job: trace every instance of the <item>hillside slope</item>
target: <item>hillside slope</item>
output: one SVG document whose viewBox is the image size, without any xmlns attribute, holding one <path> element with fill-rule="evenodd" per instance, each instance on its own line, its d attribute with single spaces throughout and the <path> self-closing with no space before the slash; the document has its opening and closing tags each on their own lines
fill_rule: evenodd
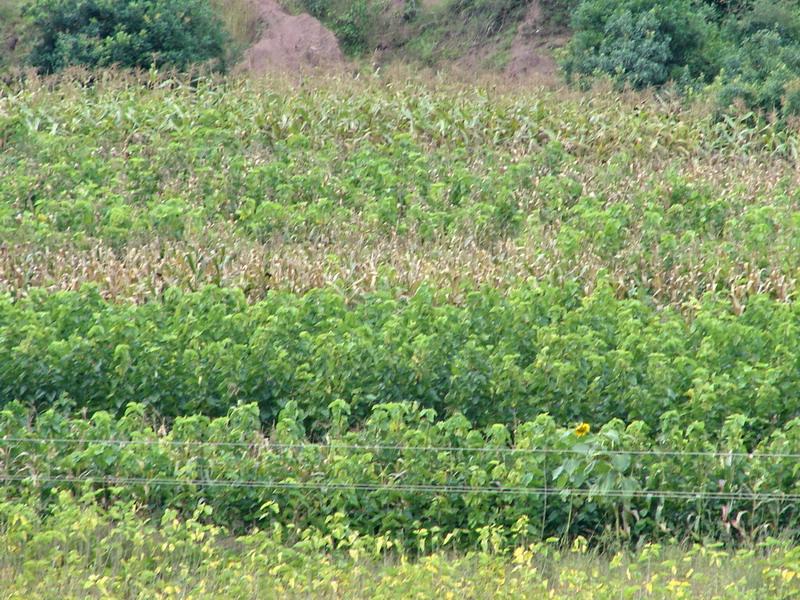
<svg viewBox="0 0 800 600">
<path fill-rule="evenodd" d="M 553 26 L 548 23 L 544 9 L 540 0 L 533 0 L 529 6 L 524 19 L 519 25 L 513 40 L 505 70 L 506 74 L 516 78 L 533 74 L 542 75 L 551 75 L 556 72 L 557 66 L 552 54 L 553 50 L 564 45 L 569 39 L 566 30 L 563 26 Z"/>
<path fill-rule="evenodd" d="M 13 0 L 2 0 L 0 3 L 0 73 L 6 68 L 19 62 L 24 40 L 20 30 L 21 20 L 20 9 L 17 3 Z"/>
<path fill-rule="evenodd" d="M 568 38 L 565 18 L 552 0 L 489 0 L 482 2 L 466 2 L 462 0 L 394 0 L 387 9 L 374 18 L 381 31 L 371 42 L 369 50 L 377 63 L 382 64 L 399 60 L 439 68 L 451 66 L 471 73 L 485 71 L 505 73 L 513 77 L 532 75 L 552 75 L 556 69 L 552 50 L 562 46 Z M 409 5 L 417 7 L 409 13 Z"/>
<path fill-rule="evenodd" d="M 377 67 L 399 62 L 439 69 L 452 67 L 463 71 L 504 73 L 515 78 L 536 75 L 550 76 L 557 70 L 551 52 L 567 41 L 561 0 L 332 0 L 328 2 L 312 0 L 211 0 L 230 36 L 230 52 L 234 57 L 235 70 L 259 73 L 272 70 L 288 72 L 309 67 L 328 69 L 340 65 L 365 62 Z M 22 12 L 22 3 L 14 0 L 0 2 L 0 71 L 23 67 L 31 41 Z"/>
</svg>

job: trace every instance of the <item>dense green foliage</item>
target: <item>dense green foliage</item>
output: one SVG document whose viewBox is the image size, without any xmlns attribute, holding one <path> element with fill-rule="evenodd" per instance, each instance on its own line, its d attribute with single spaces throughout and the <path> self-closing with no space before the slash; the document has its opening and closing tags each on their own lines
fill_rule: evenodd
<svg viewBox="0 0 800 600">
<path fill-rule="evenodd" d="M 482 425 L 528 419 L 546 410 L 561 423 L 583 420 L 601 424 L 613 418 L 642 419 L 656 432 L 663 413 L 672 409 L 680 422 L 702 421 L 710 431 L 718 429 L 732 411 L 747 416 L 749 440 L 765 438 L 771 430 L 800 415 L 798 307 L 754 295 L 742 317 L 733 316 L 730 304 L 711 297 L 699 304 L 690 323 L 674 310 L 658 311 L 640 300 L 617 300 L 607 284 L 585 297 L 571 284 L 557 289 L 532 282 L 517 285 L 504 294 L 485 288 L 466 295 L 463 307 L 444 304 L 434 291 L 424 288 L 405 301 L 384 293 L 369 294 L 350 308 L 336 291 L 320 290 L 302 295 L 274 293 L 251 307 L 240 292 L 212 289 L 187 296 L 176 289 L 166 291 L 162 302 L 136 306 L 106 303 L 95 292 L 47 294 L 35 293 L 23 300 L 0 299 L 0 396 L 44 407 L 59 400 L 87 410 L 122 410 L 128 402 L 143 401 L 166 416 L 192 414 L 221 415 L 236 401 L 257 402 L 264 422 L 270 424 L 287 401 L 295 401 L 316 430 L 328 422 L 328 404 L 341 399 L 349 403 L 356 423 L 366 417 L 376 402 L 414 400 L 446 417 L 459 411 Z"/>
<path fill-rule="evenodd" d="M 628 84 L 634 87 L 658 86 L 672 80 L 685 86 L 717 79 L 718 103 L 725 110 L 736 101 L 751 109 L 776 113 L 781 116 L 796 114 L 800 109 L 800 6 L 793 0 L 759 0 L 743 3 L 704 3 L 693 0 L 662 2 L 651 0 L 582 0 L 571 21 L 574 32 L 563 64 L 568 79 L 605 74 L 621 85 Z"/>
<path fill-rule="evenodd" d="M 737 49 L 729 54 L 722 63 L 724 75 L 721 82 L 720 100 L 724 106 L 737 101 L 750 108 L 780 114 L 800 114 L 800 9 L 796 3 L 787 0 L 780 2 L 758 2 L 738 20 L 728 24 L 728 32 Z"/>
<path fill-rule="evenodd" d="M 223 59 L 226 40 L 223 27 L 207 0 L 37 0 L 27 9 L 35 40 L 30 57 L 31 63 L 43 72 L 51 73 L 73 65 L 93 67 L 106 67 L 116 65 L 126 68 L 175 67 L 183 70 L 193 63 Z"/>
<path fill-rule="evenodd" d="M 9 294 L 0 301 L 0 391 L 5 402 L 18 399 L 43 408 L 56 401 L 90 411 L 120 411 L 130 402 L 144 402 L 169 418 L 196 412 L 221 416 L 237 401 L 256 402 L 268 426 L 287 402 L 296 401 L 315 434 L 327 429 L 330 402 L 346 400 L 357 424 L 381 401 L 417 401 L 445 416 L 460 412 L 481 425 L 527 419 L 547 410 L 561 422 L 642 419 L 657 432 L 661 413 L 674 407 L 682 424 L 698 420 L 715 430 L 732 411 L 748 416 L 750 444 L 797 416 L 796 343 L 793 272 L 799 267 L 797 193 L 790 187 L 798 138 L 774 127 L 714 120 L 670 105 L 621 111 L 614 95 L 584 98 L 423 88 L 373 82 L 353 92 L 336 81 L 296 92 L 267 91 L 245 84 L 184 86 L 175 81 L 99 83 L 89 90 L 65 81 L 57 92 L 31 84 L 0 102 L 0 222 L 6 244 L 0 253 L 1 282 Z M 35 288 L 78 288 L 82 278 L 95 280 L 99 289 L 54 295 Z M 721 169 L 738 154 L 740 170 Z M 130 297 L 146 302 L 139 306 L 115 302 Z"/>
<path fill-rule="evenodd" d="M 119 421 L 100 411 L 90 419 L 64 417 L 55 408 L 39 414 L 32 425 L 29 412 L 16 402 L 0 411 L 0 470 L 5 494 L 37 497 L 45 511 L 58 490 L 93 491 L 107 504 L 133 502 L 157 513 L 173 509 L 187 516 L 205 504 L 213 510 L 208 520 L 238 530 L 283 528 L 289 537 L 312 531 L 339 539 L 365 535 L 376 535 L 411 552 L 488 546 L 503 549 L 554 536 L 569 540 L 579 535 L 608 544 L 662 539 L 748 543 L 781 532 L 796 532 L 800 521 L 797 502 L 796 457 L 800 449 L 800 418 L 776 429 L 749 454 L 746 449 L 748 419 L 731 413 L 719 429 L 708 429 L 703 422 L 682 423 L 675 411 L 663 412 L 657 434 L 638 420 L 627 425 L 616 419 L 582 436 L 582 430 L 563 427 L 547 414 L 511 429 L 498 424 L 476 430 L 461 414 L 438 420 L 434 412 L 410 403 L 378 404 L 358 429 L 346 431 L 349 406 L 340 400 L 330 403 L 331 429 L 324 445 L 309 444 L 300 409 L 291 401 L 283 410 L 268 439 L 261 432 L 257 405 L 244 405 L 231 410 L 228 416 L 212 420 L 196 415 L 176 418 L 168 434 L 152 425 L 145 405 L 129 405 Z"/>
<path fill-rule="evenodd" d="M 291 5 L 295 3 L 301 8 L 328 25 L 336 36 L 345 52 L 351 55 L 355 55 L 373 49 L 369 46 L 374 42 L 377 28 L 376 20 L 380 12 L 384 7 L 384 3 L 371 0 L 296 0 L 296 2 L 287 2 Z"/>
<path fill-rule="evenodd" d="M 590 75 L 599 72 L 613 76 L 617 81 L 639 87 L 662 84 L 669 80 L 712 78 L 717 67 L 712 48 L 715 42 L 715 32 L 709 24 L 711 11 L 693 0 L 677 0 L 669 2 L 654 0 L 583 0 L 574 13 L 572 23 L 575 33 L 570 43 L 569 55 L 564 67 L 568 78 L 577 75 Z"/>
</svg>

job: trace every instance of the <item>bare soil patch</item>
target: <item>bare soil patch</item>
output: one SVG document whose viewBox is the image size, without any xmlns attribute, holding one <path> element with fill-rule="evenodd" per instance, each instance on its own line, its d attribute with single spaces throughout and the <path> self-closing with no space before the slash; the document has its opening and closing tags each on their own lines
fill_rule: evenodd
<svg viewBox="0 0 800 600">
<path fill-rule="evenodd" d="M 564 32 L 555 32 L 547 29 L 544 19 L 541 5 L 539 0 L 533 0 L 524 19 L 520 24 L 510 50 L 510 57 L 505 70 L 507 76 L 516 79 L 534 77 L 551 77 L 555 75 L 558 68 L 552 53 L 555 49 L 564 46 L 570 37 Z"/>
<path fill-rule="evenodd" d="M 345 60 L 334 34 L 315 18 L 308 14 L 292 15 L 285 11 L 276 0 L 253 0 L 262 28 L 261 37 L 245 53 L 244 57 L 238 69 L 254 73 L 262 73 L 272 71 L 288 72 L 310 68 L 326 68 L 344 64 Z"/>
</svg>

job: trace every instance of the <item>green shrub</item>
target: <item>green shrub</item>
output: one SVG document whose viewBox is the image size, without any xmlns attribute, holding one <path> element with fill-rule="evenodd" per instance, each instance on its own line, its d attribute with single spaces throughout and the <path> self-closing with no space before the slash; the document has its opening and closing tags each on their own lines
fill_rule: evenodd
<svg viewBox="0 0 800 600">
<path fill-rule="evenodd" d="M 660 24 L 654 13 L 650 12 L 634 16 L 628 10 L 610 17 L 605 30 L 606 35 L 600 47 L 598 54 L 588 61 L 587 65 L 593 65 L 593 70 L 601 71 L 624 79 L 635 87 L 664 83 L 669 76 L 668 64 L 671 58 L 669 46 L 669 37 L 656 35 Z"/>
<path fill-rule="evenodd" d="M 671 80 L 687 84 L 699 81 L 709 82 L 716 78 L 718 104 L 724 110 L 738 104 L 751 111 L 773 112 L 781 116 L 797 113 L 800 108 L 800 9 L 795 1 L 713 2 L 699 3 L 693 0 L 662 3 L 651 0 L 583 0 L 571 21 L 575 33 L 567 48 L 563 65 L 568 80 L 583 79 L 598 75 L 610 76 L 617 84 L 638 88 L 661 85 Z"/>
<path fill-rule="evenodd" d="M 370 22 L 373 16 L 366 0 L 357 0 L 350 3 L 348 9 L 333 20 L 332 27 L 345 52 L 352 55 L 366 50 L 371 29 Z"/>
<path fill-rule="evenodd" d="M 353 55 L 363 52 L 369 47 L 373 39 L 376 27 L 375 23 L 382 6 L 372 0 L 299 0 L 299 8 L 306 11 L 322 22 L 333 31 L 345 53 Z"/>
<path fill-rule="evenodd" d="M 728 57 L 725 62 L 725 71 L 719 96 L 719 102 L 722 107 L 727 107 L 738 101 L 744 104 L 746 108 L 776 113 L 780 116 L 800 113 L 800 100 L 796 91 L 800 82 L 800 44 L 787 41 L 775 31 L 762 30 L 744 40 L 736 53 Z"/>
<path fill-rule="evenodd" d="M 605 74 L 612 77 L 618 83 L 640 87 L 663 84 L 670 79 L 692 79 L 709 80 L 718 72 L 717 28 L 712 22 L 712 9 L 691 0 L 664 3 L 653 0 L 584 0 L 573 15 L 572 24 L 575 33 L 567 48 L 567 54 L 563 65 L 569 79 Z"/>
<path fill-rule="evenodd" d="M 752 0 L 704 0 L 706 4 L 714 8 L 718 14 L 723 18 L 725 15 L 738 13 L 749 8 L 752 4 Z"/>
<path fill-rule="evenodd" d="M 214 14 L 207 0 L 36 0 L 27 10 L 36 39 L 29 61 L 42 72 L 51 73 L 72 65 L 83 65 L 91 67 L 105 67 L 115 65 L 127 68 L 147 68 L 153 65 L 186 69 L 190 64 L 214 60 L 218 67 L 223 65 L 226 37 L 223 26 Z"/>
<path fill-rule="evenodd" d="M 759 1 L 740 17 L 727 23 L 725 31 L 731 42 L 732 49 L 723 62 L 724 72 L 719 82 L 720 90 L 718 97 L 720 106 L 726 108 L 735 103 L 741 103 L 746 109 L 770 112 L 782 116 L 800 113 L 800 99 L 797 92 L 800 82 L 800 11 L 796 3 Z"/>
<path fill-rule="evenodd" d="M 298 296 L 274 291 L 262 302 L 248 305 L 242 292 L 209 287 L 191 295 L 169 288 L 162 301 L 133 306 L 106 302 L 94 291 L 48 294 L 40 290 L 17 302 L 0 295 L 0 406 L 15 399 L 43 408 L 67 395 L 88 411 L 120 410 L 131 401 L 145 402 L 166 417 L 196 413 L 220 416 L 239 401 L 258 403 L 263 421 L 270 425 L 287 402 L 296 402 L 314 431 L 323 431 L 330 416 L 327 407 L 338 399 L 350 403 L 352 423 L 362 421 L 376 402 L 415 401 L 444 415 L 460 413 L 482 425 L 528 419 L 546 411 L 562 422 L 639 419 L 655 430 L 665 410 L 678 410 L 684 422 L 699 419 L 711 430 L 719 428 L 729 414 L 736 411 L 751 419 L 747 435 L 755 440 L 797 416 L 800 393 L 796 364 L 785 357 L 800 355 L 800 338 L 792 333 L 800 308 L 753 295 L 742 317 L 732 318 L 730 302 L 708 295 L 690 323 L 673 310 L 658 311 L 640 300 L 617 300 L 607 284 L 584 296 L 574 282 L 552 287 L 531 282 L 518 284 L 503 294 L 488 287 L 466 292 L 462 306 L 444 303 L 442 295 L 425 286 L 405 300 L 377 291 L 351 307 L 334 289 L 321 289 Z M 615 231 L 626 227 L 625 213 L 607 215 L 596 232 L 614 245 Z M 604 216 L 589 200 L 575 205 L 586 221 L 594 223 Z"/>
</svg>

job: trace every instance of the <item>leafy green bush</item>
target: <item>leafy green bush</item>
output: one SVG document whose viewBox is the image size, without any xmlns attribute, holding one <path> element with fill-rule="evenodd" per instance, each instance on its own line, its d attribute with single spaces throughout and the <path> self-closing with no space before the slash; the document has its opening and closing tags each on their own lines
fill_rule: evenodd
<svg viewBox="0 0 800 600">
<path fill-rule="evenodd" d="M 741 103 L 746 109 L 774 113 L 780 117 L 800 113 L 800 7 L 794 2 L 776 2 L 761 0 L 754 3 L 750 9 L 727 23 L 725 30 L 732 43 L 732 48 L 723 62 L 724 69 L 719 82 L 719 103 L 723 109 L 735 103 Z"/>
<path fill-rule="evenodd" d="M 715 8 L 720 17 L 723 17 L 728 14 L 737 13 L 748 9 L 752 4 L 754 0 L 704 0 L 705 3 Z"/>
<path fill-rule="evenodd" d="M 360 53 L 368 49 L 374 38 L 376 26 L 376 19 L 383 7 L 380 3 L 373 0 L 297 0 L 301 8 L 321 21 L 333 31 L 340 43 L 345 53 L 352 55 Z"/>
<path fill-rule="evenodd" d="M 356 0 L 348 3 L 348 9 L 335 17 L 332 23 L 333 29 L 345 52 L 352 55 L 366 50 L 370 36 L 372 25 L 371 21 L 374 17 L 373 8 L 366 0 Z"/>
<path fill-rule="evenodd" d="M 606 25 L 604 39 L 600 47 L 591 70 L 608 73 L 638 87 L 664 83 L 669 75 L 668 63 L 671 59 L 668 36 L 659 36 L 655 33 L 659 28 L 660 24 L 654 13 L 650 12 L 634 16 L 627 10 L 611 17 Z M 586 64 L 587 69 L 592 61 Z"/>
<path fill-rule="evenodd" d="M 661 85 L 671 80 L 686 84 L 695 81 L 709 82 L 717 76 L 718 102 L 723 110 L 740 103 L 746 110 L 775 113 L 782 116 L 800 112 L 800 7 L 792 0 L 772 1 L 699 3 L 693 0 L 663 3 L 652 0 L 583 0 L 571 21 L 576 34 L 568 45 L 563 64 L 568 80 L 579 79 L 602 74 L 610 77 L 619 85 L 626 84 L 637 88 Z"/>
<path fill-rule="evenodd" d="M 650 0 L 584 0 L 578 7 L 572 19 L 573 37 L 568 46 L 563 65 L 569 80 L 604 73 L 619 83 L 640 87 L 663 84 L 668 80 L 710 80 L 718 70 L 717 44 L 718 31 L 711 21 L 711 8 L 691 0 L 679 0 L 667 3 Z"/>
<path fill-rule="evenodd" d="M 27 10 L 36 38 L 30 57 L 31 63 L 45 73 L 51 73 L 72 65 L 105 67 L 115 65 L 128 68 L 147 68 L 153 65 L 186 69 L 190 64 L 214 60 L 220 66 L 225 53 L 226 36 L 222 25 L 212 10 L 208 0 L 36 0 Z"/>
<path fill-rule="evenodd" d="M 745 108 L 784 115 L 800 113 L 800 43 L 790 42 L 775 31 L 761 30 L 743 40 L 736 53 L 726 58 L 724 75 L 722 79 L 719 100 L 721 106 L 726 107 L 738 101 L 744 104 Z"/>
</svg>

